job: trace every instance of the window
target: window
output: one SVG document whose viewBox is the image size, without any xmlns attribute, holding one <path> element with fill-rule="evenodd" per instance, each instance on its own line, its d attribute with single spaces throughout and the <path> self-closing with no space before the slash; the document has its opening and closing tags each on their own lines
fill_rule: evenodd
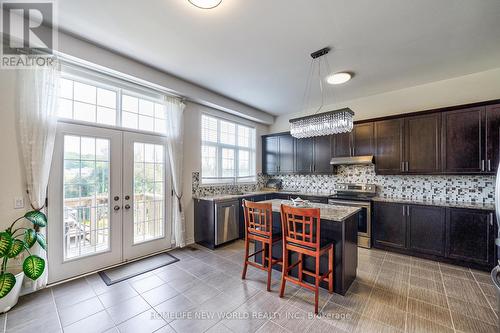
<svg viewBox="0 0 500 333">
<path fill-rule="evenodd" d="M 142 94 L 123 89 L 118 83 L 114 85 L 108 82 L 102 84 L 98 79 L 92 80 L 68 74 L 60 80 L 60 86 L 58 116 L 63 118 L 105 125 L 115 126 L 165 134 L 166 130 L 166 113 L 165 108 L 161 101 L 161 95 L 153 91 Z"/>
<path fill-rule="evenodd" d="M 252 182 L 256 182 L 256 172 L 255 161 L 256 157 L 255 146 L 255 128 L 253 128 L 229 121 L 206 115 L 202 115 L 201 123 L 202 139 L 201 155 L 202 169 L 201 174 L 202 180 L 202 184 L 210 184 Z"/>
</svg>

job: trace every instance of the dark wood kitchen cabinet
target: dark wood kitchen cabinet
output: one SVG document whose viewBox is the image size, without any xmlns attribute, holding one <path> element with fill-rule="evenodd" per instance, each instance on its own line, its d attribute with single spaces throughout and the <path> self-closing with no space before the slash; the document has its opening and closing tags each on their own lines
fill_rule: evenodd
<svg viewBox="0 0 500 333">
<path fill-rule="evenodd" d="M 393 119 L 378 121 L 374 123 L 375 143 L 375 169 L 377 174 L 399 174 L 403 172 L 403 134 L 404 120 L 399 118 Z"/>
<path fill-rule="evenodd" d="M 403 170 L 407 173 L 426 174 L 439 173 L 441 170 L 441 139 L 440 135 L 441 125 L 441 113 L 433 113 L 431 114 L 420 115 L 405 118 L 404 131 L 405 136 L 404 155 L 404 163 Z"/>
<path fill-rule="evenodd" d="M 262 152 L 263 162 L 262 160 L 263 173 L 270 174 L 278 174 L 279 158 L 279 150 L 278 143 L 279 139 L 278 136 L 267 136 L 262 138 Z"/>
<path fill-rule="evenodd" d="M 407 205 L 405 210 L 407 222 L 408 237 L 407 241 L 408 249 L 417 252 L 441 256 L 445 256 L 445 234 L 446 228 L 445 211 L 444 207 L 417 205 Z"/>
<path fill-rule="evenodd" d="M 295 172 L 300 173 L 309 173 L 313 171 L 314 161 L 314 138 L 304 138 L 302 139 L 296 139 L 296 144 L 295 155 L 296 153 L 295 162 Z"/>
<path fill-rule="evenodd" d="M 312 170 L 315 173 L 332 173 L 333 169 L 332 165 L 330 163 L 331 157 L 331 142 L 332 136 L 321 136 L 319 137 L 315 137 L 313 144 L 314 150 L 314 154 Z M 301 159 L 302 155 L 297 156 L 297 160 Z"/>
<path fill-rule="evenodd" d="M 333 135 L 332 140 L 332 157 L 347 157 L 351 156 L 351 137 L 350 133 L 339 133 L 341 134 L 337 134 Z"/>
<path fill-rule="evenodd" d="M 446 256 L 450 258 L 473 263 L 485 265 L 494 265 L 494 233 L 495 233 L 493 212 L 491 212 L 468 209 L 456 208 L 449 208 L 447 212 L 447 217 L 446 226 L 447 230 L 446 249 Z"/>
<path fill-rule="evenodd" d="M 352 131 L 349 133 L 344 133 L 333 135 L 332 146 L 332 157 L 344 157 L 357 156 L 374 155 L 374 124 L 371 122 L 365 123 L 355 124 Z"/>
<path fill-rule="evenodd" d="M 281 134 L 283 135 L 269 136 L 264 136 L 262 139 L 263 172 L 267 174 L 290 173 L 294 173 L 295 161 L 295 140 L 290 134 Z"/>
<path fill-rule="evenodd" d="M 442 156 L 443 172 L 452 174 L 467 173 L 481 173 L 486 169 L 484 153 L 484 115 L 485 107 L 471 108 L 444 112 L 442 116 Z"/>
<path fill-rule="evenodd" d="M 378 246 L 403 249 L 406 249 L 406 230 L 405 205 L 396 203 L 375 202 L 373 209 L 373 219 L 372 226 L 374 239 L 373 240 L 375 246 L 380 245 Z"/>
<path fill-rule="evenodd" d="M 497 170 L 500 160 L 499 161 L 500 151 L 500 103 L 495 105 L 491 105 L 486 107 L 485 113 L 486 123 L 486 134 L 485 132 L 486 140 L 485 146 L 486 150 L 486 164 L 487 172 L 495 173 Z"/>
<path fill-rule="evenodd" d="M 355 124 L 352 132 L 351 133 L 351 140 L 352 152 L 353 156 L 359 156 L 374 155 L 374 124 L 371 122 L 367 123 Z"/>
<path fill-rule="evenodd" d="M 469 267 L 490 271 L 495 265 L 495 249 L 494 240 L 497 229 L 493 211 L 486 210 L 400 203 L 388 202 L 374 202 L 372 223 L 373 237 L 373 246 L 377 248 Z"/>
<path fill-rule="evenodd" d="M 279 166 L 278 171 L 281 173 L 290 173 L 294 172 L 294 163 L 295 153 L 294 149 L 295 139 L 290 135 L 283 135 L 279 137 Z"/>
</svg>

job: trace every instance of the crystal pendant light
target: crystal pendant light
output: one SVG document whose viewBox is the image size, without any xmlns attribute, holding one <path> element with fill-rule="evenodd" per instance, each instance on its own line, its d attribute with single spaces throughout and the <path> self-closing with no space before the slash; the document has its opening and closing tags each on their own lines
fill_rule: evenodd
<svg viewBox="0 0 500 333">
<path fill-rule="evenodd" d="M 316 63 L 318 67 L 319 84 L 321 96 L 321 104 L 314 114 L 298 118 L 290 119 L 290 132 L 293 137 L 298 138 L 305 138 L 319 136 L 323 136 L 347 132 L 351 132 L 353 128 L 353 123 L 354 113 L 351 109 L 347 108 L 325 112 L 320 112 L 324 105 L 324 98 L 323 79 L 321 73 L 321 57 L 329 53 L 330 48 L 326 47 L 311 54 L 312 59 L 309 76 L 306 84 L 305 101 L 307 99 L 310 88 L 310 83 Z M 329 67 L 325 56 L 324 60 L 326 67 Z"/>
</svg>

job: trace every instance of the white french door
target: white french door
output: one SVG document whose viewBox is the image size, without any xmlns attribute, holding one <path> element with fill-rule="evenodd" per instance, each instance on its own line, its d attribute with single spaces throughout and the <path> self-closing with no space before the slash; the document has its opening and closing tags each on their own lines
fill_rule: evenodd
<svg viewBox="0 0 500 333">
<path fill-rule="evenodd" d="M 111 129 L 73 124 L 59 123 L 49 183 L 48 234 L 49 284 L 55 282 L 87 273 L 170 248 L 170 176 L 164 137 L 134 133 Z"/>
</svg>

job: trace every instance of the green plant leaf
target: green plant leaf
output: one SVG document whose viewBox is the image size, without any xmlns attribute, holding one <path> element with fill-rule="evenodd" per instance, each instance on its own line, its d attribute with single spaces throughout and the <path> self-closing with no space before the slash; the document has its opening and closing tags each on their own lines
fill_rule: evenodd
<svg viewBox="0 0 500 333">
<path fill-rule="evenodd" d="M 43 212 L 34 210 L 36 211 L 31 211 L 26 213 L 24 216 L 27 219 L 35 225 L 41 227 L 45 227 L 47 223 L 47 218 L 45 214 Z"/>
<path fill-rule="evenodd" d="M 36 233 L 36 240 L 40 246 L 41 247 L 45 250 L 46 250 L 46 241 L 44 235 L 40 233 Z"/>
<path fill-rule="evenodd" d="M 36 234 L 35 230 L 31 229 L 27 229 L 24 233 L 24 240 L 28 247 L 30 248 L 34 245 L 37 240 Z"/>
<path fill-rule="evenodd" d="M 45 260 L 36 255 L 29 255 L 24 261 L 23 266 L 23 270 L 26 276 L 31 279 L 35 280 L 41 276 L 43 272 L 45 267 Z"/>
<path fill-rule="evenodd" d="M 8 258 L 13 258 L 20 254 L 24 249 L 25 244 L 24 243 L 22 240 L 14 239 L 12 243 L 12 245 L 7 255 Z"/>
<path fill-rule="evenodd" d="M 11 234 L 7 232 L 0 232 L 0 257 L 2 257 L 6 255 L 9 251 L 12 245 L 13 240 Z"/>
<path fill-rule="evenodd" d="M 6 296 L 11 290 L 14 286 L 16 282 L 16 280 L 15 276 L 11 273 L 5 273 L 0 275 L 0 298 L 2 298 Z"/>
</svg>

